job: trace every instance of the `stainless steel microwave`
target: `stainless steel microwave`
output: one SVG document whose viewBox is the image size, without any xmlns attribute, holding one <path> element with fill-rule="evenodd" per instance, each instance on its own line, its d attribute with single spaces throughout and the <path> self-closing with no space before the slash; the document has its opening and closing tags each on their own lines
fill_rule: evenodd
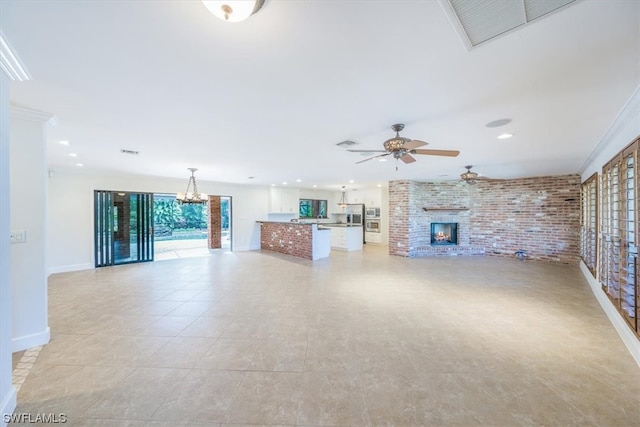
<svg viewBox="0 0 640 427">
<path fill-rule="evenodd" d="M 380 216 L 380 208 L 366 208 L 366 218 L 379 218 Z"/>
</svg>

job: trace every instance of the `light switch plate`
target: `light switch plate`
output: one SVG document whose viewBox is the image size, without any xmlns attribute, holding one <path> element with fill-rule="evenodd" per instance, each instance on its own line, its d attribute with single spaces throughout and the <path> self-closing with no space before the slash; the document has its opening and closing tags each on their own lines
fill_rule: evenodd
<svg viewBox="0 0 640 427">
<path fill-rule="evenodd" d="M 26 231 L 24 230 L 12 230 L 10 233 L 10 242 L 13 243 L 22 243 L 26 242 Z"/>
</svg>

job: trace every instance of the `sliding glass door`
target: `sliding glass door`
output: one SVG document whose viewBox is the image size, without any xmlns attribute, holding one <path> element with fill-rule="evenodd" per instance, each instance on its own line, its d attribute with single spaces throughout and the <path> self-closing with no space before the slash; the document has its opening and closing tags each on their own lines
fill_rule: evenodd
<svg viewBox="0 0 640 427">
<path fill-rule="evenodd" d="M 138 262 L 153 261 L 154 254 L 153 241 L 153 193 L 138 193 L 107 191 L 95 190 L 94 194 L 95 262 L 96 267 Z"/>
</svg>

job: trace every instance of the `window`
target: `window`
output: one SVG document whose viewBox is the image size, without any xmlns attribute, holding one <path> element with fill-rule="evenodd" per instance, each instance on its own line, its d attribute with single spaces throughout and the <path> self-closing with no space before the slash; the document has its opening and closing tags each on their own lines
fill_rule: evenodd
<svg viewBox="0 0 640 427">
<path fill-rule="evenodd" d="M 580 249 L 582 259 L 595 278 L 596 274 L 597 246 L 597 204 L 598 192 L 597 190 L 598 176 L 596 172 L 582 184 L 581 193 L 581 202 L 582 206 L 581 217 Z"/>
<path fill-rule="evenodd" d="M 299 204 L 299 218 L 327 218 L 327 200 L 304 199 L 300 199 Z"/>
<path fill-rule="evenodd" d="M 600 186 L 600 226 L 599 269 L 598 274 L 603 290 L 633 330 L 640 335 L 640 329 L 637 321 L 638 313 L 638 282 L 637 278 L 638 236 L 637 232 L 639 219 L 636 213 L 638 171 L 637 165 L 640 146 L 640 140 L 636 140 L 622 151 L 603 167 Z M 583 191 L 583 204 L 582 221 L 592 222 L 592 212 L 585 212 L 585 195 Z M 582 246 L 583 257 L 588 248 Z M 583 243 L 585 237 L 581 236 Z M 588 179 L 583 186 L 588 184 Z"/>
</svg>

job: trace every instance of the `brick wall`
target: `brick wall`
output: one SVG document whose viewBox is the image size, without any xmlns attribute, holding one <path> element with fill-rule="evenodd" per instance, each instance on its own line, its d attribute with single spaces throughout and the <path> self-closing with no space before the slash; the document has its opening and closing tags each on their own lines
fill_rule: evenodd
<svg viewBox="0 0 640 427">
<path fill-rule="evenodd" d="M 221 220 L 222 222 L 221 213 L 221 196 L 209 196 L 209 201 L 208 206 L 209 210 L 208 245 L 209 249 L 214 249 L 221 248 Z"/>
<path fill-rule="evenodd" d="M 565 175 L 497 181 L 479 181 L 474 186 L 461 182 L 441 182 L 423 183 L 407 181 L 391 181 L 389 189 L 390 219 L 389 254 L 409 257 L 423 255 L 482 254 L 513 257 L 516 251 L 523 250 L 527 252 L 527 258 L 565 263 L 578 263 L 579 257 L 580 175 Z M 432 222 L 458 222 L 459 247 L 431 247 L 430 242 L 430 224 Z M 424 207 L 442 209 L 425 212 Z"/>
<path fill-rule="evenodd" d="M 261 249 L 265 249 L 307 259 L 312 260 L 312 224 L 283 223 L 271 222 L 263 222 L 261 225 Z"/>
</svg>

